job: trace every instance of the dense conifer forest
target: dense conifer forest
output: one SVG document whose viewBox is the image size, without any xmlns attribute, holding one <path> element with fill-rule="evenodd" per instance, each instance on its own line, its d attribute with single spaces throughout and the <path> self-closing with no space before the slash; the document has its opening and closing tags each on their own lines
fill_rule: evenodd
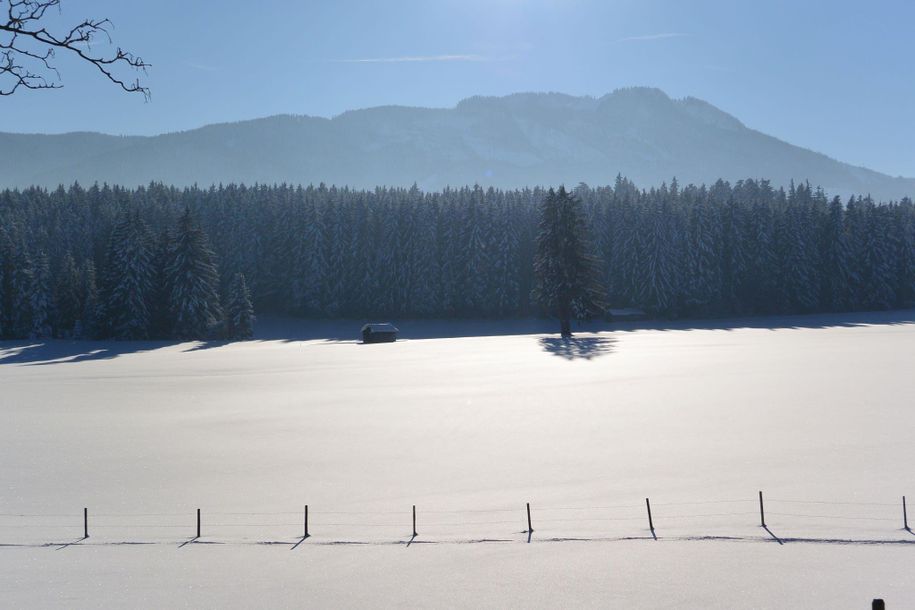
<svg viewBox="0 0 915 610">
<path fill-rule="evenodd" d="M 134 190 L 110 186 L 0 191 L 0 335 L 4 337 L 157 338 L 248 337 L 255 312 L 317 317 L 497 317 L 543 315 L 532 297 L 539 206 L 546 194 L 542 189 L 498 190 L 470 187 L 423 193 L 418 188 L 365 191 L 323 186 L 227 186 L 180 189 L 155 184 Z M 644 191 L 620 177 L 612 187 L 576 186 L 571 193 L 580 200 L 608 306 L 639 308 L 661 317 L 745 315 L 879 309 L 910 305 L 915 299 L 915 208 L 910 200 L 878 204 L 867 197 L 831 198 L 806 184 L 776 190 L 763 180 L 681 187 L 675 181 Z"/>
</svg>

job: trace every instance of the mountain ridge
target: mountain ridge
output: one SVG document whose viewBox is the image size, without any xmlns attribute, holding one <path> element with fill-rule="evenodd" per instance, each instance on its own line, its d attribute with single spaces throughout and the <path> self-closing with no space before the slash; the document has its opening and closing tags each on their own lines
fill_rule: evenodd
<svg viewBox="0 0 915 610">
<path fill-rule="evenodd" d="M 468 97 L 449 109 L 390 105 L 347 111 L 329 118 L 294 114 L 282 114 L 234 122 L 215 123 L 188 130 L 148 136 L 72 132 L 64 134 L 28 134 L 0 133 L 0 148 L 8 153 L 0 169 L 0 187 L 24 188 L 32 185 L 53 188 L 59 184 L 103 182 L 133 186 L 159 182 L 181 186 L 237 182 L 254 183 L 329 183 L 360 188 L 418 185 L 426 190 L 473 183 L 504 188 L 565 183 L 608 184 L 620 173 L 645 188 L 676 176 L 681 183 L 710 183 L 717 180 L 766 179 L 776 186 L 805 181 L 838 195 L 869 194 L 881 200 L 915 196 L 915 179 L 891 176 L 838 161 L 824 154 L 796 146 L 746 126 L 742 120 L 695 96 L 673 99 L 659 89 L 631 86 L 599 97 L 575 96 L 554 92 Z"/>
</svg>

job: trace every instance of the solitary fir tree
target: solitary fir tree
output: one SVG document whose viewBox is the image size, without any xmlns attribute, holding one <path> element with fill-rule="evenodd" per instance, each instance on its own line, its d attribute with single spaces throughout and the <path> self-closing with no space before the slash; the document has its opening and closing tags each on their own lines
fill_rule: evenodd
<svg viewBox="0 0 915 610">
<path fill-rule="evenodd" d="M 228 339 L 239 340 L 247 340 L 253 337 L 253 324 L 255 320 L 254 312 L 245 278 L 242 273 L 236 273 L 230 286 L 226 320 L 226 335 Z"/>
<path fill-rule="evenodd" d="M 599 282 L 597 262 L 590 250 L 586 220 L 579 200 L 560 187 L 558 192 L 550 189 L 541 206 L 534 264 L 535 278 L 532 297 L 548 311 L 559 318 L 562 337 L 571 337 L 571 318 L 583 319 L 603 308 L 602 296 L 605 291 Z"/>
<path fill-rule="evenodd" d="M 169 289 L 169 309 L 171 313 L 172 331 L 175 337 L 181 339 L 200 339 L 210 337 L 223 316 L 218 295 L 219 279 L 213 253 L 210 249 L 206 236 L 191 215 L 190 209 L 186 208 L 179 220 L 174 237 L 174 242 L 167 267 L 167 277 Z"/>
</svg>

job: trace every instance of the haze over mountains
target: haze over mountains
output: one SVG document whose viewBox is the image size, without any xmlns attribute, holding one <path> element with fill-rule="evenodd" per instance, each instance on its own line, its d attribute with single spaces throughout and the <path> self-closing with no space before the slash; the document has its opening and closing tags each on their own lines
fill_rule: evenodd
<svg viewBox="0 0 915 610">
<path fill-rule="evenodd" d="M 849 165 L 747 128 L 738 119 L 695 97 L 674 100 L 658 89 L 630 87 L 598 98 L 524 92 L 504 97 L 471 97 L 448 110 L 391 106 L 345 112 L 333 118 L 282 115 L 242 122 L 210 125 L 190 131 L 153 136 L 113 136 L 94 133 L 51 135 L 0 133 L 0 187 L 55 186 L 59 184 L 104 182 L 133 186 L 159 181 L 180 186 L 222 183 L 325 183 L 365 188 L 381 185 L 409 186 L 415 182 L 425 190 L 472 184 L 512 187 L 585 182 L 592 185 L 611 184 L 619 173 L 646 187 L 676 178 L 683 184 L 752 178 L 768 179 L 776 186 L 806 180 L 832 194 L 870 194 L 881 201 L 915 195 L 915 181 Z"/>
</svg>

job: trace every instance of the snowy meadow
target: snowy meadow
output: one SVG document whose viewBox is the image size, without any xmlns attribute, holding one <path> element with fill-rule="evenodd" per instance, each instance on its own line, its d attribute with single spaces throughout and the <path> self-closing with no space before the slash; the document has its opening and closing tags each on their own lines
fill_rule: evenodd
<svg viewBox="0 0 915 610">
<path fill-rule="evenodd" d="M 911 404 L 915 310 L 889 312 L 581 328 L 570 341 L 550 334 L 553 325 L 541 321 L 435 323 L 400 321 L 402 342 L 366 346 L 355 341 L 359 324 L 264 321 L 255 341 L 238 343 L 11 341 L 0 343 L 3 423 L 0 429 L 0 589 L 10 607 L 171 606 L 365 606 L 383 597 L 387 605 L 475 606 L 608 606 L 637 598 L 649 607 L 866 607 L 872 597 L 902 600 L 915 597 L 909 570 L 915 535 L 903 529 L 901 497 L 914 489 Z M 760 527 L 759 490 L 765 494 L 766 528 Z M 83 539 L 83 506 L 89 508 L 89 538 Z M 304 505 L 309 504 L 309 538 L 303 538 Z M 654 532 L 649 527 L 644 498 L 651 498 Z M 196 537 L 196 509 L 201 509 L 201 537 Z M 527 502 L 534 532 L 528 532 Z"/>
</svg>

